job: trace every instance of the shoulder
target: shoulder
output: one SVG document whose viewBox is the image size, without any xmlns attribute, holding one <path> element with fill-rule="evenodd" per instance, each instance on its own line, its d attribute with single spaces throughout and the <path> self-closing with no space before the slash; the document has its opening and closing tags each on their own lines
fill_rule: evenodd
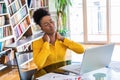
<svg viewBox="0 0 120 80">
<path fill-rule="evenodd" d="M 38 39 L 34 41 L 33 40 L 33 44 L 36 44 L 43 43 L 43 39 L 41 38 Z"/>
</svg>

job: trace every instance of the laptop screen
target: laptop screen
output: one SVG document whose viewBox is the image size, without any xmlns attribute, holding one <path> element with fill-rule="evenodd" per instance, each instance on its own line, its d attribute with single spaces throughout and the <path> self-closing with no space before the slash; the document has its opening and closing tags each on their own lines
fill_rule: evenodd
<svg viewBox="0 0 120 80">
<path fill-rule="evenodd" d="M 114 44 L 108 44 L 106 45 L 105 45 L 97 47 L 86 49 L 85 53 L 84 53 L 81 65 L 79 64 L 73 64 L 61 67 L 60 69 L 71 72 L 77 74 L 81 75 L 82 74 L 95 70 L 108 66 L 109 66 L 109 64 L 111 61 L 111 59 L 114 47 Z"/>
<path fill-rule="evenodd" d="M 86 49 L 85 53 L 84 54 L 81 66 L 80 74 L 81 74 L 95 70 L 101 68 L 108 66 L 109 66 L 109 64 L 111 61 L 111 59 L 114 47 L 114 44 L 109 44 L 105 45 L 97 47 Z"/>
</svg>

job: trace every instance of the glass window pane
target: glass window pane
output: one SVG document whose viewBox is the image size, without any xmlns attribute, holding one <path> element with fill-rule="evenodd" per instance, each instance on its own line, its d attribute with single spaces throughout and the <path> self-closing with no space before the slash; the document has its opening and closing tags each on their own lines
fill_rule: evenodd
<svg viewBox="0 0 120 80">
<path fill-rule="evenodd" d="M 87 31 L 88 35 L 87 33 L 88 39 L 88 41 L 107 41 L 107 37 L 106 24 L 106 0 L 87 0 Z"/>
<path fill-rule="evenodd" d="M 72 6 L 70 8 L 70 30 L 71 40 L 73 40 L 77 42 L 83 42 L 84 41 L 83 38 L 83 17 L 82 4 L 82 0 L 71 0 L 72 4 Z"/>
<path fill-rule="evenodd" d="M 111 42 L 120 42 L 120 0 L 111 0 Z"/>
</svg>

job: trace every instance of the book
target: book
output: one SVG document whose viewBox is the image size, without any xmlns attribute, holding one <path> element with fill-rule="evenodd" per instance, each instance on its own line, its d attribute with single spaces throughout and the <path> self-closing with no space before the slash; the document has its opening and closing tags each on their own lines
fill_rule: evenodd
<svg viewBox="0 0 120 80">
<path fill-rule="evenodd" d="M 15 1 L 16 10 L 19 10 L 20 8 L 19 0 Z"/>
<path fill-rule="evenodd" d="M 31 0 L 27 0 L 28 7 L 30 8 L 31 2 Z"/>
<path fill-rule="evenodd" d="M 13 14 L 13 12 L 11 6 L 8 8 L 8 10 L 10 14 L 11 17 Z"/>
<path fill-rule="evenodd" d="M 16 38 L 20 37 L 19 36 L 19 32 L 18 34 L 17 28 L 14 28 L 14 33 Z"/>
<path fill-rule="evenodd" d="M 7 12 L 5 3 L 3 3 L 2 6 L 2 13 L 6 13 Z"/>
<path fill-rule="evenodd" d="M 3 26 L 5 23 L 5 16 L 0 16 L 0 26 Z"/>
<path fill-rule="evenodd" d="M 3 37 L 3 28 L 4 27 L 0 28 L 0 39 L 4 38 Z"/>
<path fill-rule="evenodd" d="M 17 11 L 15 3 L 14 2 L 11 6 L 13 14 L 14 13 Z"/>
<path fill-rule="evenodd" d="M 3 48 L 2 47 L 2 42 L 0 42 L 0 52 L 1 52 Z"/>
</svg>

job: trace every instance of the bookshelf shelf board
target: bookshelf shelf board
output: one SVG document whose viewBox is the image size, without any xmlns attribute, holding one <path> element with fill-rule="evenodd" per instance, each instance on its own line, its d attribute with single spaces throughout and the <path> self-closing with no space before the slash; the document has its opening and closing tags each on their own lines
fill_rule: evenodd
<svg viewBox="0 0 120 80">
<path fill-rule="evenodd" d="M 9 7 L 14 4 L 16 0 L 14 0 L 9 4 L 6 5 Z"/>
<path fill-rule="evenodd" d="M 17 47 L 18 48 L 24 45 L 32 42 L 42 37 L 43 35 L 43 33 L 41 32 L 36 34 L 35 34 L 26 38 L 27 39 L 20 40 L 11 44 L 7 46 L 4 47 L 8 48 L 16 48 Z"/>
<path fill-rule="evenodd" d="M 9 26 L 12 26 L 9 24 L 1 26 L 0 27 L 1 28 Z"/>
<path fill-rule="evenodd" d="M 1 13 L 0 16 L 8 15 L 8 13 Z"/>
<path fill-rule="evenodd" d="M 12 35 L 9 36 L 5 37 L 1 39 L 0 38 L 0 42 L 13 38 L 15 37 Z"/>
<path fill-rule="evenodd" d="M 13 50 L 10 48 L 5 50 L 0 52 L 0 57 L 6 53 L 8 51 Z"/>
<path fill-rule="evenodd" d="M 30 59 L 26 61 L 20 65 L 21 67 L 25 65 L 33 60 L 33 58 Z"/>
<path fill-rule="evenodd" d="M 0 1 L 0 5 L 2 3 L 6 3 L 4 1 Z"/>
</svg>

